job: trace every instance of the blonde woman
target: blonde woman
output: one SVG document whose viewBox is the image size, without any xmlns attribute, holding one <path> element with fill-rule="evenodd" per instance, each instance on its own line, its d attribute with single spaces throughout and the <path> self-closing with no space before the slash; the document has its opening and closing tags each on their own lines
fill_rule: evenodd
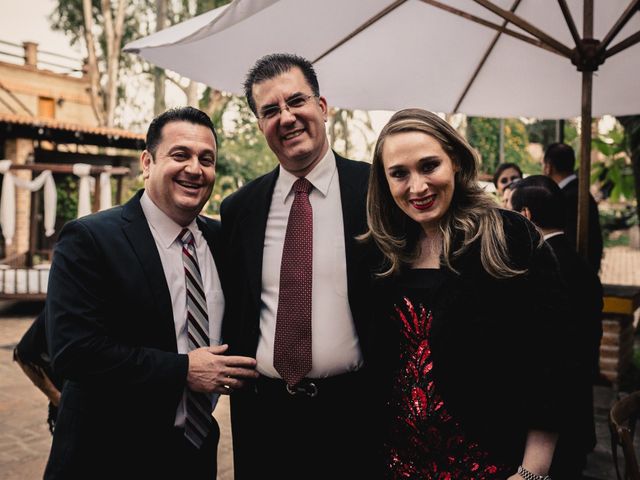
<svg viewBox="0 0 640 480">
<path fill-rule="evenodd" d="M 383 383 L 388 423 L 385 427 L 385 469 L 387 478 L 435 479 L 452 478 L 540 480 L 546 477 L 556 443 L 561 395 L 557 380 L 563 365 L 558 353 L 562 312 L 566 304 L 553 257 L 543 243 L 535 227 L 521 215 L 499 209 L 492 198 L 481 190 L 476 181 L 478 159 L 466 141 L 447 123 L 434 114 L 417 108 L 397 112 L 382 130 L 375 149 L 367 199 L 369 234 L 387 260 L 378 273 L 378 304 L 382 368 L 388 381 Z"/>
</svg>

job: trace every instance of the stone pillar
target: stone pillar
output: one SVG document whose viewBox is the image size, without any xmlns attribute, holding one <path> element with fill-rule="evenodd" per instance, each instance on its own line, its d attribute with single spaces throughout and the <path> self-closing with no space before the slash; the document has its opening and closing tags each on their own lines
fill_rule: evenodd
<svg viewBox="0 0 640 480">
<path fill-rule="evenodd" d="M 38 44 L 33 42 L 23 42 L 25 65 L 26 66 L 37 68 Z"/>
<path fill-rule="evenodd" d="M 31 202 L 31 192 L 25 189 L 16 188 L 16 228 L 12 245 L 6 245 L 6 257 L 29 251 L 30 226 Z M 27 159 L 32 156 L 34 151 L 32 139 L 18 139 L 5 140 L 5 152 L 6 158 L 10 160 L 15 164 L 27 164 Z M 32 172 L 27 170 L 10 171 L 17 177 L 27 180 L 32 180 Z"/>
<path fill-rule="evenodd" d="M 634 339 L 636 326 L 634 314 L 640 306 L 640 286 L 603 285 L 604 291 L 603 326 L 603 336 L 600 348 L 600 368 L 602 375 L 615 384 L 619 383 L 621 376 L 630 366 L 633 355 Z"/>
</svg>

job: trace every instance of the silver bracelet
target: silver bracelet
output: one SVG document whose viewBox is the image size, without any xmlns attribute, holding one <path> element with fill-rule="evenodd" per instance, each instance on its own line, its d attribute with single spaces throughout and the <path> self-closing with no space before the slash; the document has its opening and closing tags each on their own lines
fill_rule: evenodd
<svg viewBox="0 0 640 480">
<path fill-rule="evenodd" d="M 537 475 L 527 470 L 521 465 L 518 468 L 517 473 L 525 480 L 552 480 L 550 476 L 546 475 L 542 476 L 543 475 Z"/>
</svg>

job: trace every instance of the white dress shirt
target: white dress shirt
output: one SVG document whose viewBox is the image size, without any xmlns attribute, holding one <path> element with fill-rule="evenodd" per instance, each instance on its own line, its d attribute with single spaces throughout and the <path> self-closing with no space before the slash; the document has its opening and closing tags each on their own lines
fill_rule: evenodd
<svg viewBox="0 0 640 480">
<path fill-rule="evenodd" d="M 334 153 L 330 150 L 306 177 L 313 185 L 309 198 L 313 212 L 312 321 L 312 370 L 306 375 L 311 378 L 323 378 L 357 370 L 364 363 L 348 299 L 344 229 L 338 173 Z M 280 271 L 284 241 L 289 214 L 294 196 L 292 186 L 298 178 L 281 167 L 276 182 L 266 225 L 263 256 L 260 333 L 256 357 L 258 372 L 269 377 L 281 378 L 273 365 L 273 351 L 279 293 Z"/>
<path fill-rule="evenodd" d="M 184 267 L 182 257 L 182 245 L 178 238 L 182 228 L 155 205 L 145 192 L 141 198 L 141 205 L 157 247 L 171 298 L 178 353 L 188 354 L 187 321 L 187 303 Z M 196 249 L 196 253 L 203 283 L 206 299 L 209 322 L 209 337 L 211 347 L 221 344 L 221 329 L 224 310 L 224 298 L 219 277 L 212 254 L 206 241 L 195 220 L 187 226 L 193 235 Z M 185 418 L 185 392 L 176 412 L 175 426 L 183 426 Z M 212 395 L 212 411 L 217 401 L 219 395 Z"/>
<path fill-rule="evenodd" d="M 561 189 L 565 188 L 566 185 L 578 177 L 577 176 L 575 173 L 566 177 L 558 183 L 559 188 Z"/>
</svg>

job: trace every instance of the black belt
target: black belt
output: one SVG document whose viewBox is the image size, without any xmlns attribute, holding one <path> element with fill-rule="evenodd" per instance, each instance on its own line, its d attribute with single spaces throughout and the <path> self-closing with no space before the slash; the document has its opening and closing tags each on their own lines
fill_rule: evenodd
<svg viewBox="0 0 640 480">
<path fill-rule="evenodd" d="M 328 396 L 332 394 L 342 394 L 353 389 L 358 388 L 363 380 L 363 374 L 357 371 L 324 378 L 304 378 L 296 385 L 292 387 L 286 384 L 282 379 L 276 378 L 272 378 L 261 375 L 255 382 L 255 392 L 259 395 L 263 394 L 268 395 L 280 395 L 284 394 L 309 398 L 314 398 L 320 396 Z"/>
</svg>

